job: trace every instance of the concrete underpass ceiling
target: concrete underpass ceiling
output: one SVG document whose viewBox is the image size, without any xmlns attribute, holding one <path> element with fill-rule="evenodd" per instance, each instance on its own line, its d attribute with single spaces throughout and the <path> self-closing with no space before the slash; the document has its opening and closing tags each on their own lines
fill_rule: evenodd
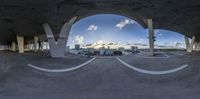
<svg viewBox="0 0 200 99">
<path fill-rule="evenodd" d="M 152 18 L 154 22 L 154 28 L 159 29 L 166 29 L 182 33 L 190 37 L 196 34 L 197 41 L 200 41 L 200 34 L 197 32 L 200 32 L 200 0 L 38 0 L 0 0 L 0 42 L 8 42 L 15 39 L 15 35 L 23 35 L 27 38 L 31 38 L 35 35 L 45 34 L 43 29 L 42 24 L 48 22 L 52 28 L 55 33 L 59 33 L 60 29 L 64 23 L 70 20 L 74 16 L 78 16 L 79 19 L 86 17 L 90 15 L 101 14 L 117 14 L 126 16 L 138 22 L 146 29 L 146 18 Z"/>
</svg>

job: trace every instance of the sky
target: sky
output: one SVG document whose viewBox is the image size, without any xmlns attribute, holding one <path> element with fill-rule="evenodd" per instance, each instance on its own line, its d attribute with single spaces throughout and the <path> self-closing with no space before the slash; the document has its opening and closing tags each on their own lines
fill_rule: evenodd
<svg viewBox="0 0 200 99">
<path fill-rule="evenodd" d="M 71 47 L 69 48 L 74 48 L 75 43 L 76 44 L 81 44 L 79 45 L 84 46 L 88 44 L 92 44 L 96 43 L 98 44 L 111 43 L 115 43 L 119 45 L 127 43 L 130 44 L 144 44 L 148 45 L 148 30 L 143 28 L 140 24 L 133 20 L 129 18 L 123 16 L 110 14 L 99 14 L 101 15 L 96 15 L 87 17 L 80 20 L 73 24 L 72 29 L 71 29 L 67 45 Z M 184 37 L 179 33 L 167 30 L 166 30 L 158 29 L 160 30 L 155 30 L 155 34 L 156 38 L 155 45 L 162 46 L 174 46 L 178 44 L 180 45 L 178 46 L 184 47 L 185 46 Z"/>
</svg>

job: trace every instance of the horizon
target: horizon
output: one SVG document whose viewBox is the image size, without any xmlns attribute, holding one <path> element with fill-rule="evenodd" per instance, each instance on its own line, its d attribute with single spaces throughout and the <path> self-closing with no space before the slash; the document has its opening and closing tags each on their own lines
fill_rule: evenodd
<svg viewBox="0 0 200 99">
<path fill-rule="evenodd" d="M 74 48 L 75 44 L 80 44 L 81 46 L 85 46 L 89 44 L 93 44 L 97 42 L 101 42 L 105 44 L 110 43 L 114 43 L 121 44 L 129 42 L 127 43 L 142 45 L 147 45 L 147 49 L 148 47 L 148 30 L 143 28 L 139 23 L 129 18 L 123 16 L 111 14 L 101 14 L 99 15 L 95 15 L 84 18 L 78 21 L 73 25 L 71 30 L 70 33 L 68 41 L 67 46 L 70 46 L 70 48 Z M 155 29 L 155 35 L 156 39 L 155 44 L 155 48 L 164 47 L 168 48 L 171 47 L 177 46 L 177 48 L 185 48 L 184 36 L 181 34 L 173 31 L 162 29 Z M 136 46 L 139 48 L 142 46 Z M 123 45 L 118 45 L 121 46 Z"/>
</svg>

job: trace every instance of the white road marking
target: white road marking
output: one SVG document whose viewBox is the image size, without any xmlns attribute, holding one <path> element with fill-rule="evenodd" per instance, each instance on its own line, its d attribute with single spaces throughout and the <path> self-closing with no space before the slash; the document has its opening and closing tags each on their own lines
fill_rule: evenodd
<svg viewBox="0 0 200 99">
<path fill-rule="evenodd" d="M 97 58 L 95 57 L 86 62 L 80 65 L 73 67 L 65 69 L 51 69 L 41 68 L 41 67 L 30 64 L 26 64 L 30 67 L 41 71 L 48 72 L 55 72 L 53 73 L 67 72 L 72 71 L 80 68 L 88 64 Z"/>
<path fill-rule="evenodd" d="M 118 57 L 116 57 L 118 61 L 125 65 L 127 67 L 141 73 L 153 75 L 160 75 L 174 73 L 184 69 L 190 65 L 187 64 L 183 65 L 177 68 L 172 69 L 163 71 L 152 71 L 138 68 L 128 64 L 122 60 Z"/>
<path fill-rule="evenodd" d="M 163 53 L 166 58 L 168 58 L 171 57 L 164 52 L 160 52 Z"/>
</svg>

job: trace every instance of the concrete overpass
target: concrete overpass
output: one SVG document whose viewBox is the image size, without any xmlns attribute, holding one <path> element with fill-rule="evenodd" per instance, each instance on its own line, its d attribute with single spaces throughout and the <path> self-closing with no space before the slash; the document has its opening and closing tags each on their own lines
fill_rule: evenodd
<svg viewBox="0 0 200 99">
<path fill-rule="evenodd" d="M 153 33 L 153 29 L 166 29 L 174 31 L 179 32 L 186 36 L 186 43 L 188 48 L 188 52 L 191 52 L 193 44 L 199 45 L 200 37 L 199 30 L 200 32 L 200 12 L 199 14 L 200 6 L 200 0 L 152 0 L 118 0 L 44 0 L 40 1 L 26 0 L 0 0 L 0 42 L 6 44 L 12 45 L 12 41 L 17 42 L 17 36 L 18 34 L 18 45 L 20 45 L 19 42 L 23 42 L 22 38 L 26 42 L 33 40 L 34 36 L 37 43 L 37 36 L 45 34 L 43 24 L 48 23 L 51 28 L 52 32 L 55 36 L 55 40 L 59 38 L 59 34 L 62 28 L 65 23 L 70 21 L 74 16 L 77 16 L 77 20 L 72 20 L 77 21 L 88 16 L 98 14 L 116 14 L 126 16 L 136 21 L 141 24 L 145 28 L 149 28 L 150 38 L 150 43 L 151 53 L 153 50 Z M 193 42 L 190 43 L 187 37 L 191 38 L 194 37 Z M 66 40 L 69 33 L 70 27 L 66 34 Z M 25 44 L 21 44 L 22 47 Z"/>
<path fill-rule="evenodd" d="M 116 14 L 128 17 L 136 21 L 146 29 L 149 29 L 149 40 L 151 55 L 154 55 L 154 29 L 165 29 L 181 33 L 185 36 L 185 40 L 187 47 L 187 52 L 192 52 L 195 44 L 195 48 L 198 52 L 200 49 L 200 34 L 198 33 L 200 30 L 200 0 L 0 0 L 0 45 L 9 45 L 11 51 L 17 51 L 24 54 L 13 53 L 9 51 L 0 51 L 0 99 L 14 99 L 18 98 L 23 99 L 63 99 L 63 97 L 71 99 L 134 99 L 132 98 L 141 99 L 199 99 L 200 85 L 199 83 L 200 79 L 200 52 L 188 53 L 181 51 L 176 51 L 156 52 L 157 56 L 150 56 L 144 52 L 135 55 L 114 57 L 110 56 L 106 57 L 102 56 L 98 56 L 93 58 L 89 57 L 83 57 L 78 55 L 70 54 L 69 53 L 64 57 L 64 48 L 65 48 L 71 26 L 77 21 L 88 16 L 98 14 Z M 37 51 L 37 43 L 41 40 L 49 41 L 51 56 L 54 57 L 63 57 L 65 58 L 53 58 L 49 57 L 49 52 L 31 52 L 24 53 L 24 49 L 27 44 L 33 44 L 36 51 Z M 192 38 L 191 42 L 188 38 Z"/>
</svg>

